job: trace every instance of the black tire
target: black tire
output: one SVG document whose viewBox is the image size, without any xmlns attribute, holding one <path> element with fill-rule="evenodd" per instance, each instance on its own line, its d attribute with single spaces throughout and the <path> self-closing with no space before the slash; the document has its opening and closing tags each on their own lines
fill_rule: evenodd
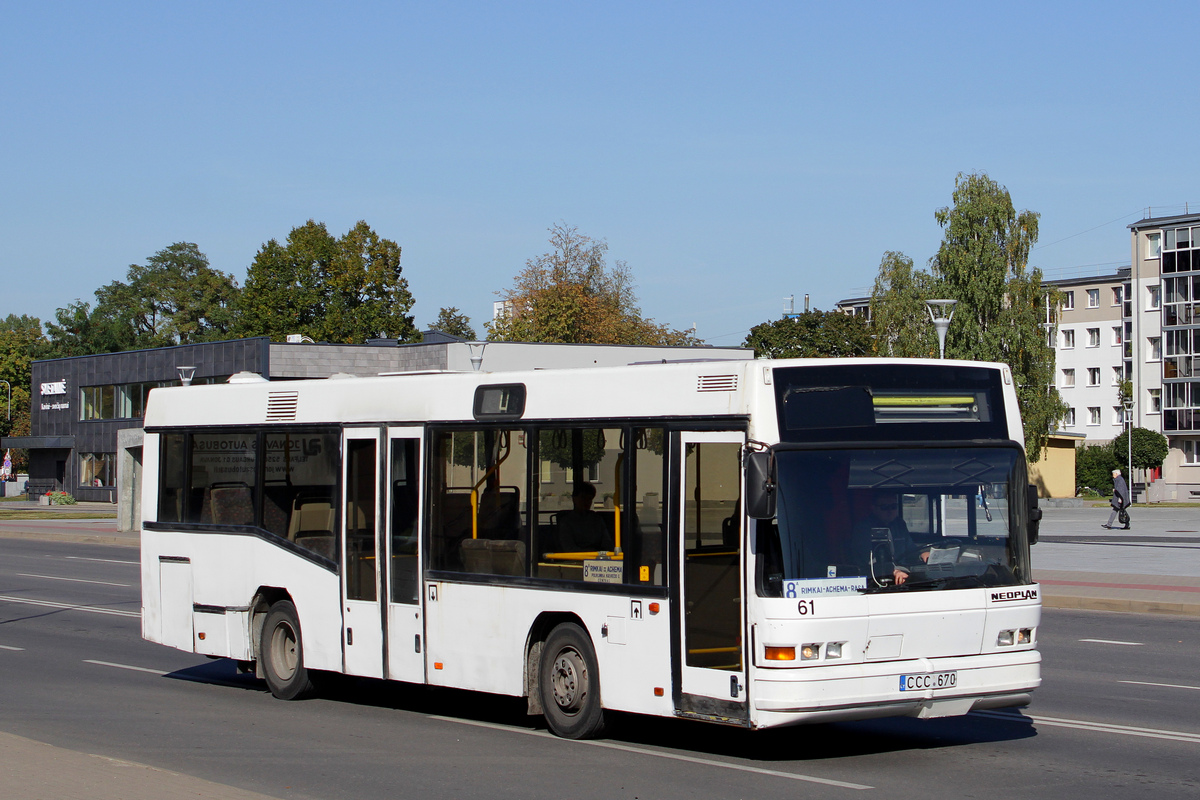
<svg viewBox="0 0 1200 800">
<path fill-rule="evenodd" d="M 572 623 L 562 623 L 552 630 L 544 646 L 540 665 L 539 682 L 543 711 L 548 727 L 555 735 L 569 739 L 593 738 L 602 731 L 605 723 L 600 694 L 600 683 L 595 653 L 589 638 L 581 627 Z"/>
<path fill-rule="evenodd" d="M 298 699 L 313 693 L 313 684 L 303 662 L 303 642 L 295 606 L 289 601 L 279 601 L 271 607 L 264 621 L 260 645 L 260 658 L 267 684 L 272 694 L 279 699 L 288 700 Z"/>
</svg>

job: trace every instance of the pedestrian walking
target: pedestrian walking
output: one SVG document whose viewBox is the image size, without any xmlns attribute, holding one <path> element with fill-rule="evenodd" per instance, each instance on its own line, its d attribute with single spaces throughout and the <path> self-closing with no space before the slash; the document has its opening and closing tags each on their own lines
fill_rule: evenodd
<svg viewBox="0 0 1200 800">
<path fill-rule="evenodd" d="M 1112 509 L 1108 522 L 1101 527 L 1112 530 L 1114 521 L 1118 521 L 1123 524 L 1123 530 L 1130 530 L 1129 517 L 1127 509 L 1131 503 L 1129 489 L 1119 469 L 1114 469 L 1112 473 L 1113 479 L 1113 496 L 1109 503 Z"/>
</svg>

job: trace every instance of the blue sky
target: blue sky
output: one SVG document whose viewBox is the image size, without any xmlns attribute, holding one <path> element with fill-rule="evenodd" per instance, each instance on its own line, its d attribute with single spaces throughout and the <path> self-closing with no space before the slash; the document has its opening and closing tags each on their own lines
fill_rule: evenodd
<svg viewBox="0 0 1200 800">
<path fill-rule="evenodd" d="M 1129 222 L 1200 205 L 1194 72 L 1200 5 L 1161 3 L 1144 12 L 1126 4 L 578 3 L 6 3 L 0 35 L 0 315 L 27 313 L 45 320 L 172 242 L 191 241 L 241 283 L 258 247 L 312 218 L 341 235 L 360 219 L 401 246 L 418 326 L 428 325 L 442 306 L 458 306 L 481 331 L 493 301 L 529 258 L 546 250 L 547 227 L 562 221 L 610 244 L 609 256 L 633 269 L 644 314 L 722 345 L 738 345 L 752 325 L 780 317 L 787 294 L 826 310 L 841 298 L 867 292 L 885 250 L 901 250 L 923 266 L 942 238 L 932 213 L 950 202 L 956 173 L 985 171 L 1010 190 L 1017 208 L 1041 212 L 1041 234 L 1030 261 L 1053 277 L 1074 268 L 1111 269 L 1129 262 Z"/>
</svg>

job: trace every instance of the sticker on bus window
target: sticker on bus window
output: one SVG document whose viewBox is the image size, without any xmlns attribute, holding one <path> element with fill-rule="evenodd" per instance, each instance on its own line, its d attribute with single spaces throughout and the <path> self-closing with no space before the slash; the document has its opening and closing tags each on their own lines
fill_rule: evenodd
<svg viewBox="0 0 1200 800">
<path fill-rule="evenodd" d="M 583 580 L 589 582 L 619 584 L 623 582 L 623 562 L 608 560 L 585 560 L 583 566 Z"/>
<path fill-rule="evenodd" d="M 848 577 L 846 578 L 837 578 L 802 580 L 788 580 L 783 583 L 784 597 L 793 598 L 807 596 L 825 596 L 850 595 L 867 588 L 867 577 Z"/>
</svg>

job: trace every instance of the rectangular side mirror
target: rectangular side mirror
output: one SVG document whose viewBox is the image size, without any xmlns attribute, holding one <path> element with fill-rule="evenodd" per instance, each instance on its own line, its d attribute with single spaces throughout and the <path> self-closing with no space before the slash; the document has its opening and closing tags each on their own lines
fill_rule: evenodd
<svg viewBox="0 0 1200 800">
<path fill-rule="evenodd" d="M 1028 537 L 1030 545 L 1037 544 L 1039 537 L 1040 522 L 1044 513 L 1039 507 L 1039 502 L 1038 491 L 1036 485 L 1031 484 L 1027 486 L 1028 509 Z"/>
<path fill-rule="evenodd" d="M 745 459 L 746 483 L 746 509 L 749 517 L 755 519 L 772 519 L 776 512 L 776 493 L 775 466 L 773 454 L 768 451 L 748 452 Z"/>
</svg>

